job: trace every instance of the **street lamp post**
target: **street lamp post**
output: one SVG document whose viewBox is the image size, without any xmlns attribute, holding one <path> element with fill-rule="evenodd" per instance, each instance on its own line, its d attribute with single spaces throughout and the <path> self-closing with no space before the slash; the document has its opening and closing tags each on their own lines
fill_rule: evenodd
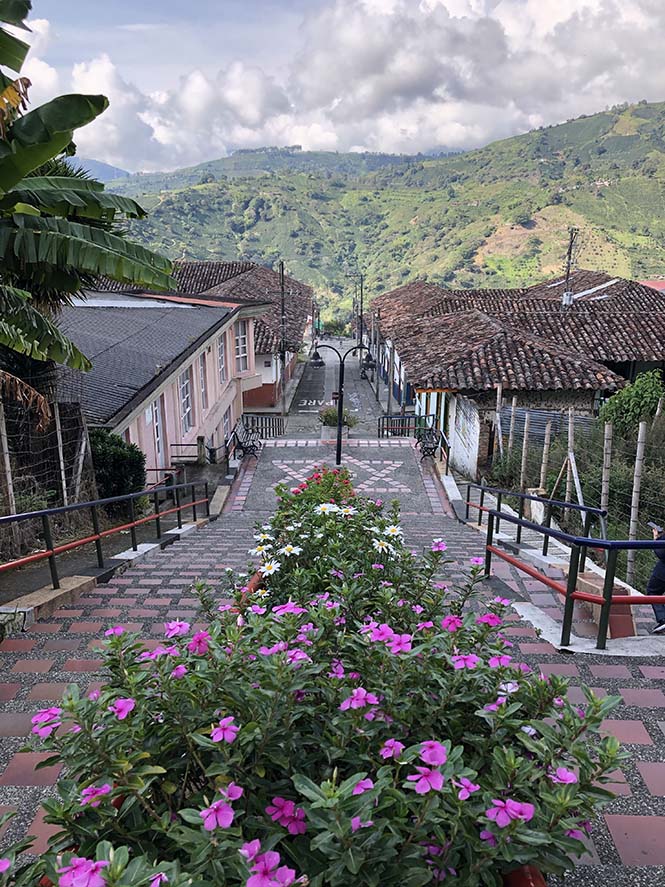
<svg viewBox="0 0 665 887">
<path fill-rule="evenodd" d="M 317 345 L 310 361 L 312 367 L 320 368 L 324 366 L 324 362 L 319 353 L 319 348 L 333 351 L 337 356 L 339 361 L 337 417 L 336 465 L 341 466 L 344 397 L 345 360 L 348 356 L 360 349 L 368 352 L 363 362 L 363 366 L 367 369 L 373 369 L 376 365 L 366 345 L 353 346 L 342 355 L 333 345 Z"/>
</svg>

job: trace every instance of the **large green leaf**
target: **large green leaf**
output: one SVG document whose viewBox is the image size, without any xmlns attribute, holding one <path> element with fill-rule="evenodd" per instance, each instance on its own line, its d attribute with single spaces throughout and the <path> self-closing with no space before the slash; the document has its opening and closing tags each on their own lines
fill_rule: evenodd
<svg viewBox="0 0 665 887">
<path fill-rule="evenodd" d="M 152 289 L 175 289 L 176 283 L 170 275 L 172 266 L 170 261 L 122 237 L 101 229 L 63 219 L 37 217 L 26 215 L 16 215 L 9 219 L 0 219 L 0 253 L 4 258 L 4 266 L 13 273 L 32 277 L 38 285 L 46 282 L 53 269 L 68 267 L 80 272 L 140 285 Z"/>
<path fill-rule="evenodd" d="M 147 214 L 138 203 L 132 199 L 105 192 L 102 184 L 93 180 L 59 177 L 28 177 L 0 199 L 0 209 L 10 214 L 15 204 L 19 202 L 37 207 L 44 212 L 64 217 L 72 215 L 86 218 L 111 220 L 119 213 L 128 218 L 144 218 Z"/>
<path fill-rule="evenodd" d="M 37 360 L 52 360 L 72 368 L 86 371 L 90 369 L 91 364 L 72 342 L 63 335 L 52 322 L 32 306 L 29 293 L 8 286 L 0 285 L 0 344 Z"/>
<path fill-rule="evenodd" d="M 6 192 L 16 185 L 31 171 L 66 149 L 72 141 L 74 130 L 91 122 L 108 107 L 108 99 L 102 96 L 64 95 L 57 98 L 28 113 L 14 122 L 8 134 L 8 140 L 0 140 L 0 192 Z"/>
<path fill-rule="evenodd" d="M 25 19 L 28 18 L 32 8 L 32 4 L 31 0 L 0 0 L 0 21 L 25 30 L 30 30 L 25 23 Z"/>
<path fill-rule="evenodd" d="M 15 36 L 0 28 L 0 64 L 6 66 L 16 72 L 20 72 L 28 51 L 29 51 L 29 45 Z"/>
</svg>

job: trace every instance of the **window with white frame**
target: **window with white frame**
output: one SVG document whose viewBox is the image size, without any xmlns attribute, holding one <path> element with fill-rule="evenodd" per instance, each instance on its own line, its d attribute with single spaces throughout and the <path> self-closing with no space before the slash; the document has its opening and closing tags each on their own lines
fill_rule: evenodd
<svg viewBox="0 0 665 887">
<path fill-rule="evenodd" d="M 208 408 L 207 370 L 206 355 L 204 351 L 199 358 L 199 372 L 200 382 L 201 404 L 202 410 L 207 410 Z"/>
<path fill-rule="evenodd" d="M 229 407 L 224 414 L 223 419 L 223 428 L 224 440 L 227 441 L 230 437 L 231 433 L 232 415 L 232 409 L 233 408 Z"/>
<path fill-rule="evenodd" d="M 241 372 L 246 371 L 249 365 L 248 360 L 248 324 L 246 320 L 238 320 L 235 325 L 235 349 L 236 371 Z"/>
<path fill-rule="evenodd" d="M 187 368 L 179 377 L 179 388 L 181 419 L 182 433 L 187 434 L 192 428 L 194 423 L 192 399 L 191 368 Z"/>
<path fill-rule="evenodd" d="M 218 370 L 219 380 L 222 384 L 226 382 L 228 377 L 227 375 L 226 352 L 226 337 L 224 333 L 218 338 Z"/>
</svg>

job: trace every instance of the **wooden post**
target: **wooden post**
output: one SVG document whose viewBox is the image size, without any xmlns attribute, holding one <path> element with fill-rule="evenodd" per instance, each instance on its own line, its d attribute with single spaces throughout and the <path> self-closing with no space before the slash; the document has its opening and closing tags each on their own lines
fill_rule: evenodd
<svg viewBox="0 0 665 887">
<path fill-rule="evenodd" d="M 388 389 L 387 412 L 388 417 L 391 413 L 393 392 L 394 372 L 395 362 L 394 344 L 391 339 L 390 344 L 389 360 L 388 377 Z"/>
<path fill-rule="evenodd" d="M 546 424 L 545 434 L 542 457 L 539 485 L 540 489 L 545 489 L 547 476 L 551 439 L 552 425 L 552 421 L 548 420 Z"/>
<path fill-rule="evenodd" d="M 16 514 L 16 503 L 13 484 L 13 480 L 7 434 L 3 400 L 0 398 L 0 449 L 2 457 L 2 468 L 7 494 L 8 514 Z M 15 523 L 11 526 L 15 527 Z"/>
<path fill-rule="evenodd" d="M 572 407 L 569 408 L 568 431 L 568 458 L 566 478 L 565 499 L 566 502 L 570 502 L 572 498 L 572 486 L 573 482 L 572 467 L 570 456 L 574 449 L 574 415 Z"/>
<path fill-rule="evenodd" d="M 647 431 L 647 423 L 642 421 L 639 425 L 631 506 L 629 532 L 629 540 L 637 539 L 640 492 Z M 626 583 L 632 584 L 634 576 L 635 550 L 627 550 Z"/>
<path fill-rule="evenodd" d="M 528 444 L 530 421 L 530 412 L 526 411 L 524 423 L 521 464 L 520 475 L 520 490 L 523 492 L 526 486 L 526 470 L 527 466 Z"/>
<path fill-rule="evenodd" d="M 610 483 L 610 476 L 612 449 L 613 427 L 612 423 L 606 422 L 604 428 L 603 459 L 603 464 L 601 484 L 601 491 L 600 508 L 604 510 L 608 510 Z"/>
<path fill-rule="evenodd" d="M 511 412 L 509 432 L 508 443 L 508 454 L 511 456 L 514 442 L 515 422 L 517 402 L 517 395 L 514 395 L 512 399 L 511 408 Z"/>
<path fill-rule="evenodd" d="M 79 501 L 83 469 L 87 445 L 87 438 L 85 430 L 82 426 L 75 468 L 73 488 L 73 502 Z"/>
<path fill-rule="evenodd" d="M 654 416 L 652 424 L 652 428 L 654 427 L 659 417 L 661 416 L 663 408 L 663 396 L 661 396 L 658 401 L 657 407 Z"/>
<path fill-rule="evenodd" d="M 501 383 L 498 383 L 496 391 L 496 410 L 495 433 L 495 440 L 498 445 L 499 454 L 503 459 L 504 452 L 502 434 L 501 414 L 502 404 L 502 395 L 503 391 Z"/>
<path fill-rule="evenodd" d="M 69 504 L 67 486 L 64 457 L 64 453 L 59 406 L 58 402 L 54 402 L 53 407 L 53 411 L 55 423 L 59 466 L 63 503 L 64 507 Z"/>
</svg>

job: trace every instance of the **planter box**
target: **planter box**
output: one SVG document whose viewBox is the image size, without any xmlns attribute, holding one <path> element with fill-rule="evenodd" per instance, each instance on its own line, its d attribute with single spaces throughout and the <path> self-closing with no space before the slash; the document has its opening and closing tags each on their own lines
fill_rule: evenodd
<svg viewBox="0 0 665 887">
<path fill-rule="evenodd" d="M 337 437 L 337 426 L 326 426 L 322 425 L 320 439 L 323 441 L 336 441 Z M 345 440 L 349 438 L 349 427 L 345 425 L 342 429 L 342 438 Z"/>
<path fill-rule="evenodd" d="M 546 887 L 546 882 L 541 872 L 536 868 L 532 866 L 522 866 L 520 868 L 508 873 L 503 876 L 504 887 Z"/>
</svg>

